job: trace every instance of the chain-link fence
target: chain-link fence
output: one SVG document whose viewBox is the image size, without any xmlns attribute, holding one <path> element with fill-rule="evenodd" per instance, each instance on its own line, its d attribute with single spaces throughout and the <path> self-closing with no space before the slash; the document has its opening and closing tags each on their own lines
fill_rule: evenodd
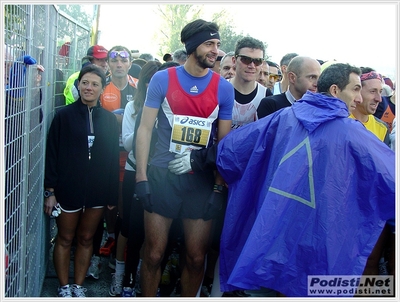
<svg viewBox="0 0 400 302">
<path fill-rule="evenodd" d="M 65 82 L 71 74 L 80 69 L 80 59 L 85 56 L 90 42 L 90 29 L 82 25 L 52 5 L 5 5 L 3 9 L 4 13 L 4 58 L 5 66 L 4 79 L 5 83 L 4 106 L 5 111 L 4 128 L 4 178 L 5 182 L 4 225 L 4 238 L 5 274 L 3 279 L 5 283 L 5 297 L 39 297 L 45 276 L 49 256 L 50 232 L 50 221 L 43 211 L 43 191 L 45 144 L 47 131 L 56 109 L 64 105 L 63 91 Z M 43 73 L 41 66 L 45 69 Z"/>
</svg>

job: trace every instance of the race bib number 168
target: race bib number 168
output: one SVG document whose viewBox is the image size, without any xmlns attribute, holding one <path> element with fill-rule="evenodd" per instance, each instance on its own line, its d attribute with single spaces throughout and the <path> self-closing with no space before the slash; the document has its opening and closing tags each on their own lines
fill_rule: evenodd
<svg viewBox="0 0 400 302">
<path fill-rule="evenodd" d="M 176 153 L 180 154 L 187 150 L 200 149 L 206 147 L 210 138 L 211 128 L 212 124 L 208 118 L 203 118 L 178 115 L 174 115 L 174 121 L 172 127 L 172 131 L 170 145 L 170 152 Z"/>
</svg>

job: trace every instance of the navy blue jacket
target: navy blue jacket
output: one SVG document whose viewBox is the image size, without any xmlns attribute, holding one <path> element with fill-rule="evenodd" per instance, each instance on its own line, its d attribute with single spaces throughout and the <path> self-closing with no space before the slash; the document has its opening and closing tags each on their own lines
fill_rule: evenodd
<svg viewBox="0 0 400 302">
<path fill-rule="evenodd" d="M 257 115 L 259 119 L 264 117 L 283 108 L 291 106 L 291 104 L 287 98 L 285 92 L 280 94 L 276 95 L 269 96 L 262 99 L 259 106 L 257 110 Z"/>
</svg>

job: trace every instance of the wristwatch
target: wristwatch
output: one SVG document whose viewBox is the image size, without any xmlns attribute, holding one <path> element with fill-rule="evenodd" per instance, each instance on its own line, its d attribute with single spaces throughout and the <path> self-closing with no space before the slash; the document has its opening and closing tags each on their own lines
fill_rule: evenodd
<svg viewBox="0 0 400 302">
<path fill-rule="evenodd" d="M 223 185 L 214 184 L 214 188 L 213 186 L 214 191 L 219 191 L 220 193 L 224 191 L 224 190 L 227 188 Z"/>
<path fill-rule="evenodd" d="M 50 191 L 46 190 L 44 192 L 44 197 L 47 198 L 51 196 L 54 196 L 54 191 Z"/>
</svg>

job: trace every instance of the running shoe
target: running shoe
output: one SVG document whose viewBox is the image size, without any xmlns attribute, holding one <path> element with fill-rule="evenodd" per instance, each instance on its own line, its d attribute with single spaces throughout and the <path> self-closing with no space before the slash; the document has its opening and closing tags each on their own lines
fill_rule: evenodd
<svg viewBox="0 0 400 302">
<path fill-rule="evenodd" d="M 101 270 L 101 260 L 99 256 L 93 255 L 91 259 L 91 262 L 87 272 L 86 277 L 91 277 L 97 280 L 99 279 L 99 274 Z"/>
<path fill-rule="evenodd" d="M 72 297 L 72 295 L 71 288 L 69 284 L 66 285 L 61 287 L 58 287 L 58 297 Z"/>
<path fill-rule="evenodd" d="M 74 284 L 72 286 L 72 297 L 86 297 L 86 296 L 85 292 L 88 290 L 86 288 L 80 285 Z"/>
<path fill-rule="evenodd" d="M 117 274 L 113 273 L 112 275 L 112 279 L 110 288 L 109 295 L 115 297 L 113 296 L 121 295 L 123 288 L 123 284 L 124 274 Z"/>
<path fill-rule="evenodd" d="M 134 288 L 128 287 L 124 287 L 121 295 L 123 297 L 136 297 Z"/>
</svg>

